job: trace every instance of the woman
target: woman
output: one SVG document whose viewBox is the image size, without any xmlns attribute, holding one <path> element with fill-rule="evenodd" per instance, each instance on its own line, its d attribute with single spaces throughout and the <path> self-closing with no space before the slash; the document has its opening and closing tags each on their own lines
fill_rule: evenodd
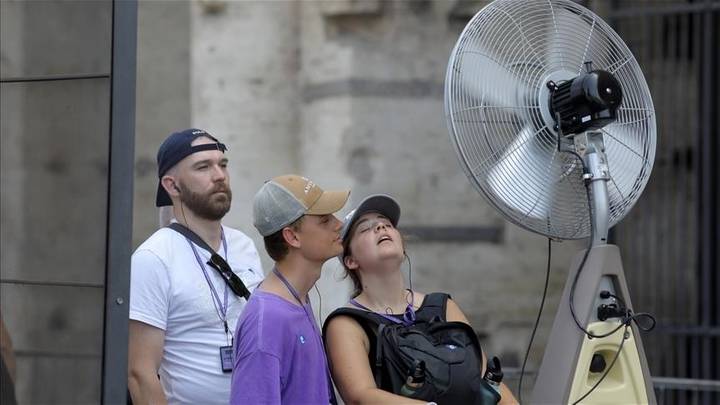
<svg viewBox="0 0 720 405">
<path fill-rule="evenodd" d="M 359 309 L 369 312 L 391 321 L 412 323 L 416 315 L 422 315 L 425 294 L 405 288 L 401 267 L 405 254 L 403 237 L 396 228 L 400 214 L 400 209 L 396 201 L 387 195 L 372 195 L 363 200 L 359 206 L 346 217 L 341 234 L 345 251 L 340 259 L 355 285 L 354 297 L 346 307 Z M 324 326 L 326 345 L 333 378 L 342 397 L 346 404 L 409 403 L 428 403 L 393 394 L 385 385 L 378 387 L 373 371 L 377 342 L 375 329 L 356 317 L 337 314 L 348 310 L 340 309 L 329 317 Z M 445 317 L 448 322 L 456 321 L 468 324 L 468 320 L 454 301 L 447 299 Z M 517 403 L 505 385 L 500 384 L 501 404 Z M 481 375 L 485 374 L 486 360 L 482 353 L 482 366 Z"/>
</svg>

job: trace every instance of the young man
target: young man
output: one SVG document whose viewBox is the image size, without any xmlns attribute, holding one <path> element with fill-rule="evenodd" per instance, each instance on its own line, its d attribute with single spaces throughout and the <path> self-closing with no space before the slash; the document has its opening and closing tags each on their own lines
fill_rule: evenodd
<svg viewBox="0 0 720 405">
<path fill-rule="evenodd" d="M 156 203 L 158 207 L 172 205 L 176 221 L 200 237 L 195 242 L 174 229 L 162 228 L 145 241 L 132 255 L 131 278 L 129 347 L 129 387 L 134 404 L 201 404 L 227 404 L 230 397 L 230 372 L 232 368 L 232 332 L 246 301 L 238 284 L 237 276 L 251 292 L 262 279 L 263 273 L 256 249 L 251 239 L 239 231 L 222 225 L 221 220 L 230 208 L 232 196 L 223 144 L 203 130 L 190 129 L 171 134 L 160 147 L 157 157 L 159 180 Z M 208 246 L 228 263 L 227 282 L 216 268 L 221 268 L 202 245 Z"/>
<path fill-rule="evenodd" d="M 349 191 L 326 192 L 309 179 L 294 175 L 287 175 L 272 179 L 261 187 L 254 199 L 254 225 L 263 237 L 267 252 L 276 263 L 272 271 L 254 293 L 239 321 L 235 336 L 235 363 L 233 371 L 231 394 L 231 404 L 327 404 L 335 400 L 322 340 L 307 294 L 320 276 L 323 263 L 343 252 L 339 234 L 342 224 L 333 214 L 342 208 L 348 199 Z"/>
</svg>

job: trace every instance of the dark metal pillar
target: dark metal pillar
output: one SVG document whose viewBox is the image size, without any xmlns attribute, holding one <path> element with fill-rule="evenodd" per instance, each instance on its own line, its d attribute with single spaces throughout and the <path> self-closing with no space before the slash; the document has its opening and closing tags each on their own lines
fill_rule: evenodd
<svg viewBox="0 0 720 405">
<path fill-rule="evenodd" d="M 718 11 L 711 11 L 711 0 L 705 0 L 708 11 L 702 14 L 702 51 L 700 57 L 701 66 L 699 74 L 700 80 L 700 123 L 699 134 L 700 175 L 698 179 L 700 183 L 698 237 L 699 243 L 698 256 L 698 278 L 701 287 L 698 292 L 699 319 L 696 320 L 702 329 L 717 325 L 717 311 L 718 299 L 712 295 L 713 277 L 717 280 L 718 252 L 718 202 L 718 182 L 719 170 L 717 148 L 719 131 L 716 125 L 716 118 L 718 113 L 717 90 L 718 83 L 716 70 L 718 61 L 718 31 L 716 26 Z M 698 368 L 702 378 L 711 379 L 712 364 L 717 357 L 712 355 L 717 348 L 711 344 L 711 335 L 700 336 L 698 344 L 703 355 Z M 707 393 L 701 397 L 701 404 L 713 404 L 712 393 Z"/>
<path fill-rule="evenodd" d="M 109 171 L 105 295 L 105 317 L 102 368 L 102 404 L 122 404 L 126 403 L 127 383 L 127 356 L 130 265 L 132 230 L 133 177 L 134 157 L 137 14 L 137 0 L 114 0 L 113 5 L 112 54 Z"/>
</svg>

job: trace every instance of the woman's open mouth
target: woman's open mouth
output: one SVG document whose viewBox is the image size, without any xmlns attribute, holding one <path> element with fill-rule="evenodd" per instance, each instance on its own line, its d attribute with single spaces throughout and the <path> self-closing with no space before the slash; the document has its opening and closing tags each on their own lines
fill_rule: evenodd
<svg viewBox="0 0 720 405">
<path fill-rule="evenodd" d="M 382 235 L 384 236 L 380 237 L 377 243 L 378 245 L 384 242 L 388 241 L 392 242 L 393 241 L 391 237 L 387 235 Z"/>
</svg>

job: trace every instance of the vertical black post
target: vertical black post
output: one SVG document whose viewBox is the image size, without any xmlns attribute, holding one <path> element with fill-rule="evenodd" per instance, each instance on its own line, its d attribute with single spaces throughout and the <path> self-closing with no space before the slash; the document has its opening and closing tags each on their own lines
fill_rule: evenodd
<svg viewBox="0 0 720 405">
<path fill-rule="evenodd" d="M 126 403 L 127 383 L 127 357 L 130 263 L 132 232 L 133 176 L 134 158 L 135 106 L 137 15 L 137 0 L 113 0 L 112 38 L 112 54 L 109 169 L 106 270 L 105 287 L 105 314 L 102 371 L 102 404 L 122 404 Z"/>
<path fill-rule="evenodd" d="M 720 66 L 720 52 L 717 47 L 718 39 L 720 36 L 720 6 L 716 5 L 717 6 L 712 13 L 712 25 L 714 29 L 712 36 L 715 40 L 713 50 L 713 64 L 715 75 L 713 76 L 715 92 L 714 90 L 713 104 L 710 108 L 710 111 L 716 111 L 713 115 L 715 119 L 714 123 L 711 122 L 714 133 L 713 140 L 715 144 L 714 151 L 714 205 L 716 208 L 714 211 L 714 246 L 710 246 L 714 254 L 714 263 L 711 265 L 714 270 L 710 276 L 714 278 L 713 297 L 714 303 L 711 304 L 711 320 L 715 327 L 720 327 L 720 272 L 717 270 L 720 269 L 720 215 L 717 208 L 720 203 L 720 176 L 716 175 L 720 172 L 720 164 L 717 159 L 720 155 L 720 122 L 720 114 L 716 114 L 720 109 L 720 80 L 717 76 L 717 71 Z M 713 344 L 710 358 L 720 358 L 720 340 L 716 339 Z M 712 374 L 708 378 L 712 380 L 720 380 L 720 365 L 714 362 Z M 716 403 L 720 402 L 720 392 L 717 391 L 711 394 L 710 400 Z"/>
<path fill-rule="evenodd" d="M 717 44 L 715 40 L 717 31 L 713 24 L 715 12 L 711 10 L 711 0 L 706 0 L 707 9 L 702 13 L 702 28 L 703 26 L 700 81 L 700 150 L 700 180 L 699 251 L 698 279 L 701 287 L 698 295 L 699 315 L 698 324 L 703 328 L 709 329 L 712 325 L 712 318 L 717 309 L 713 309 L 712 281 L 718 262 L 716 224 L 717 220 L 717 182 L 718 170 L 717 157 L 714 153 L 718 129 L 714 125 L 714 118 L 717 113 L 716 94 L 716 82 Z M 701 364 L 698 364 L 700 378 L 710 379 L 712 358 L 711 336 L 705 335 L 700 338 L 699 346 L 704 354 Z M 708 392 L 699 397 L 701 404 L 710 404 L 712 393 Z"/>
<path fill-rule="evenodd" d="M 716 114 L 712 114 L 715 119 L 714 123 L 710 120 L 710 124 L 713 129 L 714 133 L 712 137 L 714 144 L 714 155 L 713 163 L 715 176 L 713 176 L 714 182 L 714 238 L 713 236 L 714 246 L 710 246 L 714 255 L 714 261 L 711 267 L 715 270 L 711 272 L 711 277 L 714 278 L 714 287 L 712 287 L 714 303 L 711 303 L 711 321 L 716 328 L 720 326 L 720 270 L 720 224 L 720 214 L 717 209 L 720 204 L 720 164 L 718 160 L 720 156 L 720 114 L 716 113 L 720 110 L 720 80 L 717 76 L 717 72 L 720 67 L 720 51 L 717 47 L 720 37 L 720 5 L 716 4 L 717 7 L 712 11 L 712 24 L 714 31 L 711 38 L 715 38 L 713 50 L 713 67 L 709 69 L 711 73 L 716 73 L 713 77 L 714 83 L 714 96 L 712 99 L 713 104 L 708 108 Z M 720 366 L 715 362 L 713 373 L 708 377 L 713 380 L 720 380 Z M 716 340 L 713 346 L 714 356 L 709 358 L 720 358 L 720 340 Z M 716 391 L 711 399 L 720 402 L 720 392 Z"/>
</svg>

